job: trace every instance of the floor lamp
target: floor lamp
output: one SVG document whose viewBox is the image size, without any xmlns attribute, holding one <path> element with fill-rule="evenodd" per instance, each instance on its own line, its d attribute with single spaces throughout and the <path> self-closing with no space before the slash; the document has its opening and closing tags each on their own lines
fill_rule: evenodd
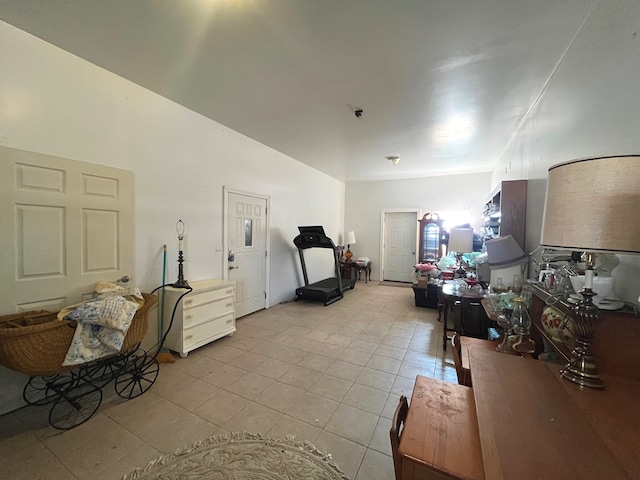
<svg viewBox="0 0 640 480">
<path fill-rule="evenodd" d="M 598 252 L 615 253 L 640 253 L 640 189 L 637 182 L 640 177 L 640 155 L 628 156 L 614 156 L 578 159 L 552 166 L 549 170 L 541 238 L 541 246 L 557 249 L 585 252 L 585 285 L 581 292 L 583 300 L 573 307 L 572 317 L 575 325 L 576 347 L 572 350 L 570 363 L 562 370 L 562 377 L 581 386 L 599 389 L 604 388 L 591 351 L 591 346 L 600 318 L 598 307 L 593 303 L 593 285 L 595 256 Z"/>
</svg>

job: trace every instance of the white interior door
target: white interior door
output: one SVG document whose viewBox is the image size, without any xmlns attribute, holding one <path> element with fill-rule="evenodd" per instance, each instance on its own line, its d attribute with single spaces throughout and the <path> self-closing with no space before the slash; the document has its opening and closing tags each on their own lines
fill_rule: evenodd
<svg viewBox="0 0 640 480">
<path fill-rule="evenodd" d="M 417 230 L 417 216 L 416 212 L 385 212 L 384 217 L 384 237 L 383 241 L 384 255 L 383 280 L 403 282 L 411 282 L 414 266 L 416 262 Z"/>
<path fill-rule="evenodd" d="M 267 210 L 268 198 L 256 195 L 234 192 L 225 189 L 225 196 L 227 200 L 227 218 L 226 259 L 227 278 L 236 282 L 236 314 L 238 318 L 265 308 L 267 304 Z"/>
<path fill-rule="evenodd" d="M 127 171 L 4 147 L 0 147 L 0 270 L 0 315 L 32 310 L 58 311 L 64 306 L 76 303 L 92 292 L 96 283 L 103 280 L 115 281 L 125 275 L 133 275 L 133 249 L 134 227 L 133 221 L 134 189 L 133 173 Z M 28 377 L 0 366 L 0 414 L 24 405 L 21 394 Z"/>
</svg>

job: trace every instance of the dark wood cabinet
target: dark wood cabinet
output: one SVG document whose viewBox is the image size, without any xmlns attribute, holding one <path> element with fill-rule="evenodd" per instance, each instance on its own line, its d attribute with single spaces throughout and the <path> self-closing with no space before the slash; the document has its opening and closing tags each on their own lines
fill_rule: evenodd
<svg viewBox="0 0 640 480">
<path fill-rule="evenodd" d="M 600 310 L 601 320 L 592 344 L 592 349 L 598 369 L 602 375 L 613 375 L 633 380 L 640 381 L 640 347 L 640 319 L 630 308 L 616 311 Z M 548 302 L 563 313 L 571 316 L 573 306 L 563 301 L 558 300 L 539 286 L 533 284 L 532 289 L 533 293 L 530 311 L 532 322 L 531 336 L 536 343 L 536 355 L 543 350 L 543 340 L 562 356 L 567 363 L 570 359 L 570 349 L 563 343 L 553 339 L 542 326 L 541 320 L 542 312 Z"/>
<path fill-rule="evenodd" d="M 501 236 L 512 235 L 523 250 L 525 250 L 526 202 L 527 204 L 527 180 L 514 180 L 510 181 L 503 181 L 492 193 L 489 199 L 483 208 L 484 224 L 485 230 L 490 229 L 493 236 Z"/>
</svg>

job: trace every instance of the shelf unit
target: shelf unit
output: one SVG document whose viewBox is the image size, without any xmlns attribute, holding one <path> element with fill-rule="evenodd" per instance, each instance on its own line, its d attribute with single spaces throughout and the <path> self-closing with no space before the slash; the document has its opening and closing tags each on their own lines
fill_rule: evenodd
<svg viewBox="0 0 640 480">
<path fill-rule="evenodd" d="M 527 180 L 511 180 L 501 182 L 499 186 L 493 191 L 483 208 L 484 225 L 485 230 L 492 230 L 492 236 L 501 236 L 512 235 L 521 248 L 525 250 L 526 205 L 527 201 Z"/>
</svg>

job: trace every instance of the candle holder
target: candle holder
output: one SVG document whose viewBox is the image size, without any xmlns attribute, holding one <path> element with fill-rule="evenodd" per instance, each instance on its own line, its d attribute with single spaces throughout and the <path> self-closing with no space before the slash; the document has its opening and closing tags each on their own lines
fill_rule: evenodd
<svg viewBox="0 0 640 480">
<path fill-rule="evenodd" d="M 178 279 L 174 284 L 170 285 L 175 288 L 182 288 L 189 289 L 191 288 L 187 281 L 184 277 L 183 268 L 184 257 L 183 252 L 183 244 L 185 227 L 183 221 L 179 220 L 176 225 L 176 230 L 178 237 L 179 245 L 178 262 L 179 266 L 178 273 Z"/>
</svg>

